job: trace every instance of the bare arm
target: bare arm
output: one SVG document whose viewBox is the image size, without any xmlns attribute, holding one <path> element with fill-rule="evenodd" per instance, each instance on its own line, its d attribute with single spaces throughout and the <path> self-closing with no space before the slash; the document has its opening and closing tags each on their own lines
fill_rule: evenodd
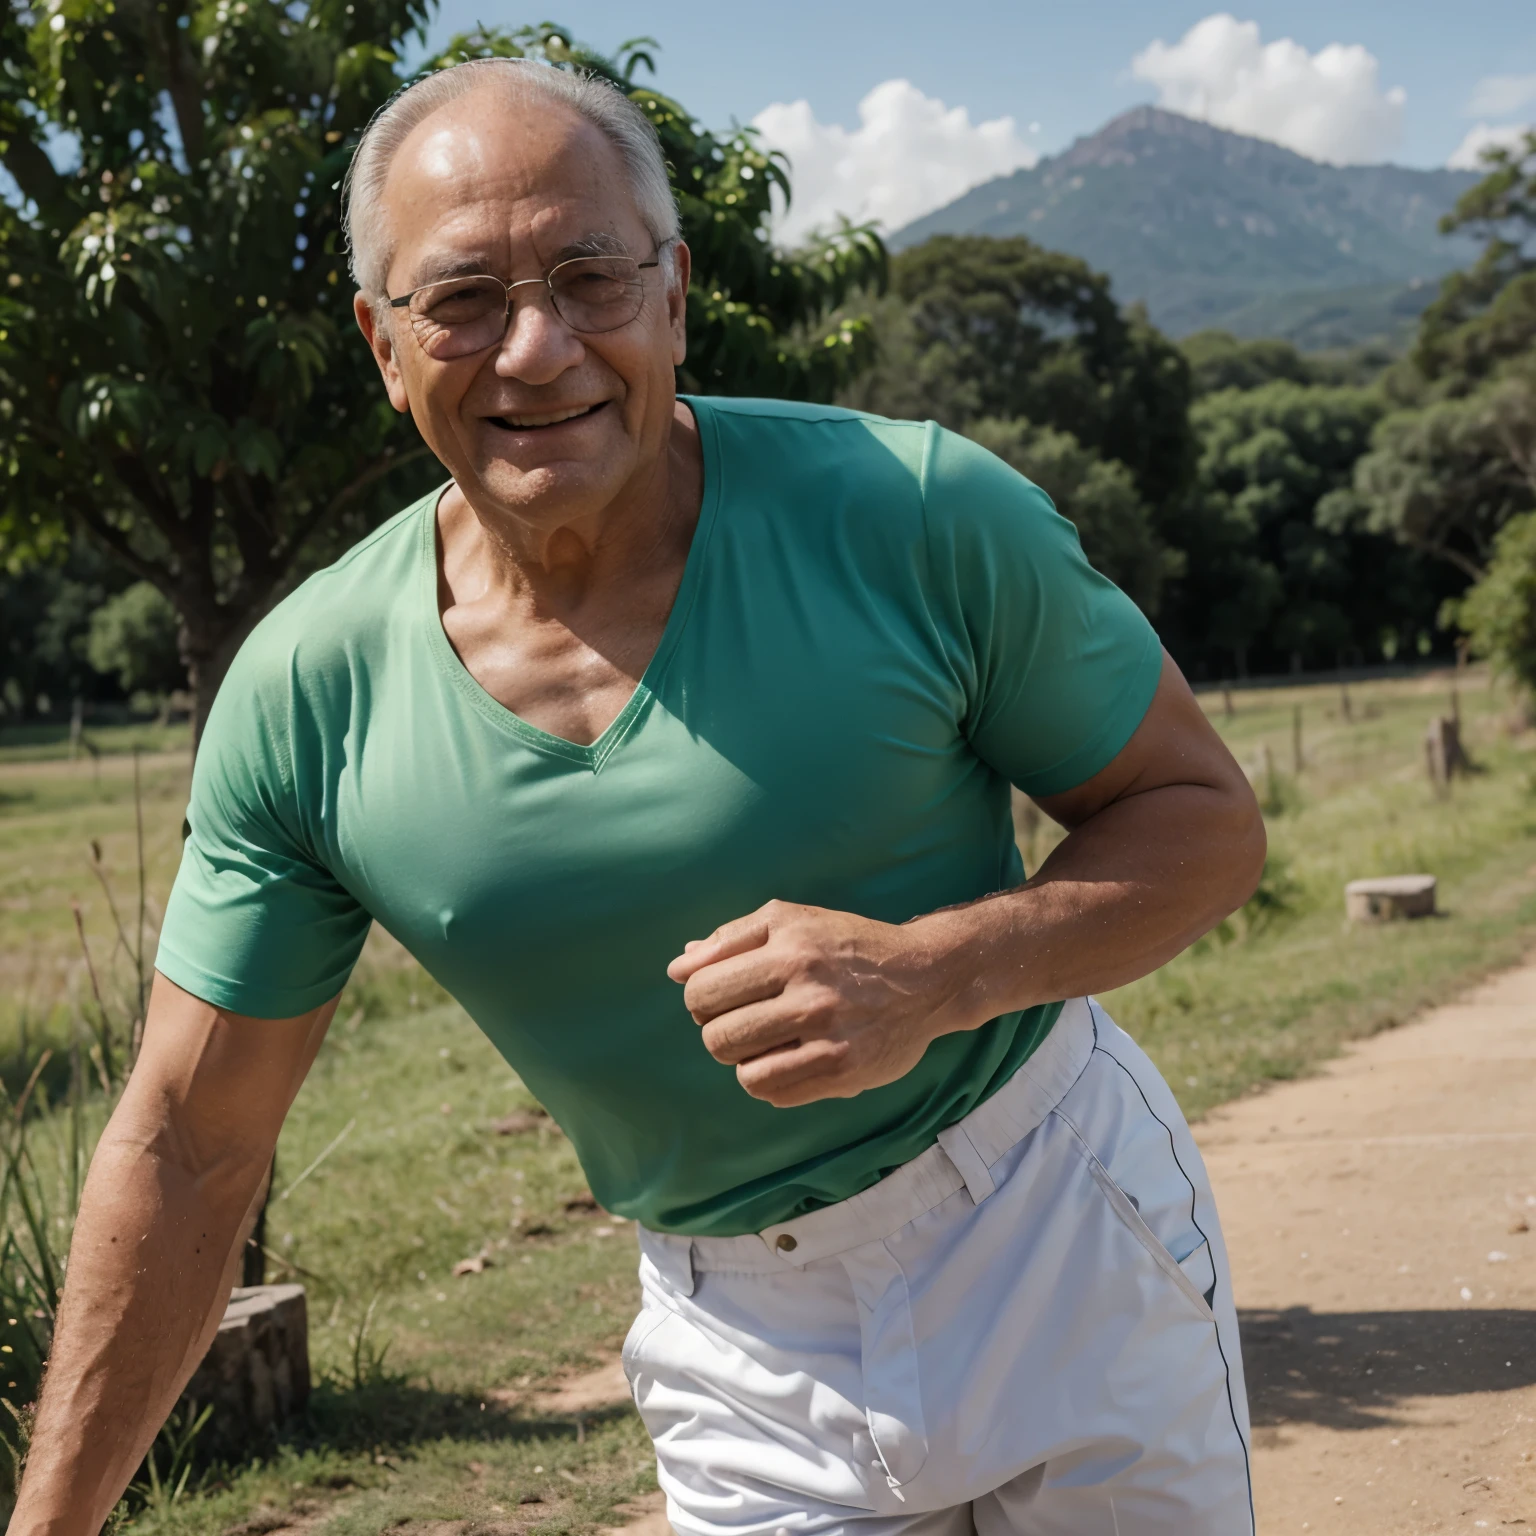
<svg viewBox="0 0 1536 1536">
<path fill-rule="evenodd" d="M 1117 757 L 1086 784 L 1038 802 L 1069 834 L 1024 886 L 896 926 L 848 914 L 775 902 L 690 944 L 669 968 L 714 1057 L 732 1066 L 746 1091 L 781 1107 L 850 1095 L 903 1077 L 938 1035 L 977 1027 L 1001 1013 L 1123 985 L 1159 967 L 1247 899 L 1262 873 L 1266 834 L 1251 788 L 1173 664 L 1166 656 L 1159 688 L 1143 722 Z"/>
<path fill-rule="evenodd" d="M 336 1003 L 294 1019 L 273 1021 L 226 1014 L 156 975 L 140 1057 L 91 1163 L 70 1252 L 65 1290 L 25 1475 L 9 1529 L 13 1536 L 96 1536 L 217 1330 L 283 1120 L 317 1052 Z"/>
</svg>

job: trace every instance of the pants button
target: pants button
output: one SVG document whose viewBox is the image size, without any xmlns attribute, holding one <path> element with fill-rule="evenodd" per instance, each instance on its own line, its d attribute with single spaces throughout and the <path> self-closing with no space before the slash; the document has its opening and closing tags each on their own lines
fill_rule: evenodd
<svg viewBox="0 0 1536 1536">
<path fill-rule="evenodd" d="M 786 1253 L 792 1252 L 798 1248 L 798 1241 L 791 1233 L 780 1233 L 775 1242 L 776 1248 L 780 1251 Z"/>
</svg>

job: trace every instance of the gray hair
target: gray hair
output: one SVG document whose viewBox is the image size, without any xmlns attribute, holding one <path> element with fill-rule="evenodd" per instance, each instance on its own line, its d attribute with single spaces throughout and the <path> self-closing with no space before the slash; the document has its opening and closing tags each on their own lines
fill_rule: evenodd
<svg viewBox="0 0 1536 1536">
<path fill-rule="evenodd" d="M 478 59 L 455 64 L 427 76 L 400 91 L 376 113 L 363 133 L 343 186 L 343 223 L 352 275 L 359 289 L 374 299 L 382 297 L 391 253 L 381 197 L 393 158 L 406 139 L 426 119 L 446 105 L 481 89 L 500 89 L 512 100 L 525 101 L 535 95 L 565 104 L 600 131 L 616 149 L 628 173 L 638 212 L 660 250 L 665 274 L 672 276 L 670 243 L 680 237 L 679 217 L 659 139 L 652 123 L 622 91 L 600 77 L 518 59 Z"/>
</svg>

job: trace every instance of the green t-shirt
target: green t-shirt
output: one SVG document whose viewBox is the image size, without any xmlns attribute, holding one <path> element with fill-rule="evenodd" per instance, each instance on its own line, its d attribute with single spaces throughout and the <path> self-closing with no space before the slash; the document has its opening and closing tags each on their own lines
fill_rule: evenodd
<svg viewBox="0 0 1536 1536">
<path fill-rule="evenodd" d="M 1046 795 L 1081 784 L 1115 757 L 1143 718 L 1159 678 L 1161 647 L 1139 610 L 1084 561 L 1075 532 L 1039 490 L 984 450 L 937 427 L 778 402 L 689 398 L 703 441 L 705 494 L 684 577 L 657 651 L 628 705 L 591 747 L 535 729 L 489 697 L 457 660 L 437 613 L 436 493 L 404 511 L 290 596 L 248 638 L 217 697 L 196 761 L 186 846 L 155 963 L 176 984 L 213 1004 L 254 1017 L 294 1017 L 342 989 L 373 919 L 393 934 L 468 1011 L 570 1137 L 600 1203 L 660 1230 L 721 1236 L 750 1232 L 857 1193 L 920 1152 L 1009 1078 L 1054 1024 L 1059 1002 L 938 1039 L 905 1079 L 852 1098 L 781 1110 L 751 1098 L 708 1053 L 665 967 L 686 942 L 777 897 L 897 922 L 1019 883 L 1008 784 Z"/>
</svg>

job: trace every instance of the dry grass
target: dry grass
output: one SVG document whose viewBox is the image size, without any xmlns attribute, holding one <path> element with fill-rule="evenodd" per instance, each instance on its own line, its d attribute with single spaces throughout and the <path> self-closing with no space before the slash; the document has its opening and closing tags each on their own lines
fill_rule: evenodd
<svg viewBox="0 0 1536 1536">
<path fill-rule="evenodd" d="M 469 1020 L 391 945 L 374 940 L 283 1136 L 269 1234 L 274 1278 L 300 1277 L 310 1289 L 313 1357 L 322 1380 L 310 1417 L 194 1499 L 135 1518 L 135 1529 L 165 1536 L 297 1528 L 327 1536 L 369 1536 L 389 1530 L 585 1532 L 610 1519 L 619 1502 L 651 1484 L 649 1449 L 627 1407 L 576 1417 L 529 1407 L 528 1388 L 612 1358 L 634 1304 L 632 1229 L 584 1206 L 582 1177 L 567 1143 L 548 1128 L 498 1136 L 491 1125 L 532 1101 Z M 1485 771 L 1438 802 L 1423 776 L 1420 740 L 1429 715 L 1448 706 L 1447 677 L 1352 687 L 1350 722 L 1336 686 L 1236 694 L 1230 719 L 1218 694 L 1204 699 L 1237 754 L 1262 781 L 1266 743 L 1277 775 L 1264 785 L 1275 861 L 1269 886 L 1281 903 L 1265 924 L 1239 925 L 1106 1001 L 1157 1058 L 1191 1111 L 1309 1069 L 1350 1036 L 1381 1027 L 1522 953 L 1536 918 L 1536 802 L 1530 790 L 1531 735 L 1511 733 L 1512 700 L 1477 673 L 1461 684 L 1467 740 Z M 114 931 L 86 857 L 93 837 L 120 893 L 131 890 L 136 859 L 128 759 L 80 763 L 6 762 L 0 741 L 0 974 L 10 1038 L 56 1026 L 82 984 L 68 902 L 81 900 L 93 944 L 104 955 Z M 1352 875 L 1424 868 L 1441 875 L 1444 918 L 1364 930 L 1343 924 L 1341 884 Z M 158 914 L 174 868 L 187 779 L 184 756 L 161 754 L 143 759 L 150 914 Z M 1303 771 L 1291 772 L 1292 709 L 1303 706 Z M 478 1254 L 489 1260 L 481 1272 L 454 1277 L 455 1263 Z M 295 1177 L 335 1142 L 334 1150 L 284 1198 Z"/>
</svg>

